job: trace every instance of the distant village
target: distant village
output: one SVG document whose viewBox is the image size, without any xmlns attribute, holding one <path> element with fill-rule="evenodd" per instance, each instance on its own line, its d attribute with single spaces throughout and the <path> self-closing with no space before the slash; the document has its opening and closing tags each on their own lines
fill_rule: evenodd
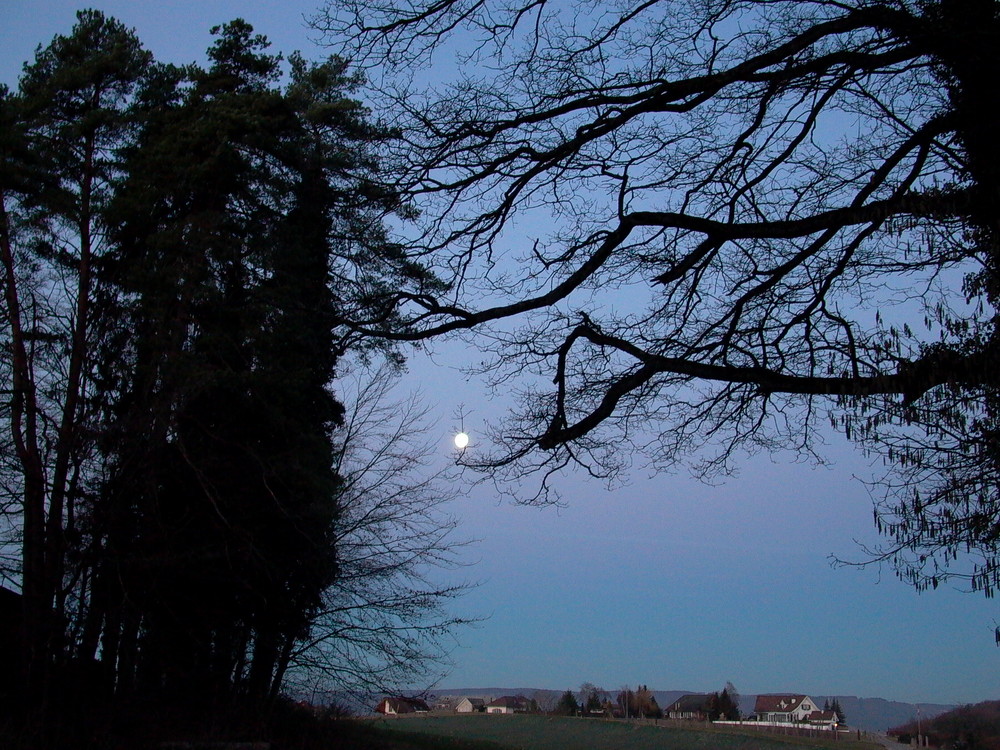
<svg viewBox="0 0 1000 750">
<path fill-rule="evenodd" d="M 659 707 L 651 691 L 641 685 L 636 691 L 628 690 L 620 692 L 614 700 L 602 691 L 584 692 L 580 701 L 572 691 L 566 691 L 554 705 L 542 706 L 537 699 L 522 695 L 488 696 L 443 696 L 427 700 L 416 697 L 393 696 L 383 698 L 375 708 L 376 712 L 388 716 L 423 714 L 480 714 L 498 715 L 540 713 L 598 718 L 671 720 L 722 723 L 751 723 L 761 727 L 784 727 L 818 729 L 834 731 L 846 728 L 845 717 L 837 701 L 821 706 L 807 694 L 770 694 L 757 696 L 753 713 L 743 717 L 738 706 L 738 696 L 725 689 L 720 693 L 684 695 L 665 708 Z"/>
</svg>

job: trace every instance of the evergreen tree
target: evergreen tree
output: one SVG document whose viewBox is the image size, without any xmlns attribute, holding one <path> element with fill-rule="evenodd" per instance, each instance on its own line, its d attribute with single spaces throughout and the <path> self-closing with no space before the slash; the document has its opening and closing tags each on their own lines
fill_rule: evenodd
<svg viewBox="0 0 1000 750">
<path fill-rule="evenodd" d="M 312 66 L 293 56 L 288 88 L 278 89 L 279 58 L 265 53 L 266 41 L 240 20 L 217 29 L 208 70 L 188 69 L 152 111 L 132 155 L 116 208 L 119 282 L 134 302 L 128 312 L 136 339 L 118 413 L 120 438 L 115 447 L 117 492 L 130 496 L 136 543 L 115 565 L 140 593 L 142 628 L 135 634 L 143 662 L 136 665 L 135 686 L 174 684 L 174 693 L 216 700 L 236 694 L 258 702 L 274 696 L 292 650 L 335 573 L 332 545 L 335 488 L 330 431 L 342 412 L 329 389 L 335 363 L 336 292 L 330 274 L 336 257 L 356 259 L 381 254 L 376 218 L 401 206 L 393 193 L 376 189 L 365 176 L 373 167 L 367 145 L 386 135 L 366 122 L 362 108 L 343 94 L 355 84 L 339 59 Z M 181 622 L 178 613 L 203 612 L 197 623 Z"/>
<path fill-rule="evenodd" d="M 103 211 L 120 168 L 119 151 L 128 137 L 136 91 L 152 60 L 131 31 L 96 11 L 81 11 L 72 32 L 38 49 L 34 62 L 25 66 L 16 95 L 3 92 L 3 166 L 0 187 L 0 244 L 2 248 L 5 342 L 12 356 L 2 375 L 13 399 L 5 413 L 14 460 L 3 467 L 18 476 L 4 486 L 16 488 L 21 550 L 20 576 L 24 607 L 23 665 L 27 680 L 26 700 L 32 707 L 44 707 L 50 669 L 73 654 L 64 630 L 76 626 L 86 572 L 66 569 L 80 531 L 77 526 L 87 483 L 95 472 L 96 409 L 104 395 L 95 385 L 98 370 L 97 345 L 107 333 L 100 269 L 106 250 Z"/>
<path fill-rule="evenodd" d="M 844 712 L 841 707 L 839 703 L 839 699 L 835 698 L 829 708 L 824 710 L 830 710 L 834 712 L 837 718 L 838 723 L 842 724 L 846 724 L 846 718 Z"/>
<path fill-rule="evenodd" d="M 734 701 L 734 697 L 729 693 L 729 684 L 719 693 L 713 694 L 712 707 L 710 713 L 710 720 L 727 720 L 732 721 L 739 720 L 740 716 L 740 711 L 737 701 L 738 695 Z"/>
<path fill-rule="evenodd" d="M 376 149 L 393 134 L 375 125 L 351 94 L 360 82 L 337 57 L 314 65 L 293 54 L 282 85 L 281 60 L 243 20 L 218 27 L 207 67 L 157 65 L 128 29 L 97 12 L 85 11 L 71 33 L 40 49 L 15 94 L 0 88 L 0 217 L 1 343 L 12 355 L 0 363 L 4 387 L 13 397 L 3 406 L 5 486 L 18 490 L 17 511 L 4 517 L 22 546 L 20 571 L 25 605 L 24 667 L 31 665 L 25 702 L 61 712 L 74 701 L 48 702 L 71 660 L 100 666 L 100 684 L 88 681 L 90 695 L 142 696 L 212 711 L 238 705 L 261 706 L 275 697 L 297 643 L 303 643 L 337 571 L 335 542 L 340 493 L 331 433 L 344 411 L 330 389 L 338 357 L 350 341 L 340 326 L 345 309 L 362 310 L 386 322 L 381 294 L 405 284 L 441 290 L 435 279 L 386 240 L 382 224 L 387 215 L 410 216 L 396 189 L 379 183 Z"/>
<path fill-rule="evenodd" d="M 571 690 L 567 690 L 562 695 L 556 705 L 555 712 L 560 715 L 575 716 L 579 710 L 579 705 L 574 694 Z"/>
</svg>

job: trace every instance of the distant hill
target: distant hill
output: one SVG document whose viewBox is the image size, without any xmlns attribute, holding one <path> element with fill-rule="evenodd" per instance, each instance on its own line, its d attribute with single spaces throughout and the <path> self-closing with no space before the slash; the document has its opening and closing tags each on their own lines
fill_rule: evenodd
<svg viewBox="0 0 1000 750">
<path fill-rule="evenodd" d="M 916 717 L 918 704 L 921 717 L 928 720 L 956 708 L 954 704 L 932 704 L 926 703 L 914 704 L 887 700 L 880 698 L 865 698 L 807 693 L 821 705 L 826 701 L 838 700 L 845 714 L 849 726 L 865 730 L 885 732 L 888 728 L 903 725 Z M 521 695 L 536 699 L 544 709 L 547 704 L 554 705 L 564 690 L 553 690 L 524 687 L 516 688 L 489 687 L 481 688 L 443 689 L 432 691 L 436 696 L 467 696 L 491 699 L 506 695 Z M 681 697 L 699 691 L 655 690 L 653 692 L 659 706 L 664 709 Z M 744 715 L 753 713 L 756 695 L 741 695 L 740 705 Z M 616 689 L 607 691 L 613 696 L 617 693 Z"/>
<path fill-rule="evenodd" d="M 520 695 L 537 700 L 544 710 L 548 702 L 554 705 L 565 690 L 554 690 L 525 687 L 517 688 L 490 687 L 482 688 L 443 689 L 432 691 L 435 696 L 453 696 L 494 698 L 506 695 Z M 652 691 L 658 703 L 662 709 L 671 704 L 683 695 L 689 695 L 693 691 L 659 691 Z M 619 690 L 606 690 L 613 699 Z M 573 690 L 576 694 L 576 688 L 567 688 Z"/>
<path fill-rule="evenodd" d="M 918 705 L 922 717 L 932 718 L 955 708 L 955 704 L 935 704 L 923 703 L 915 704 L 885 700 L 881 698 L 861 698 L 854 696 L 828 696 L 817 694 L 809 694 L 821 704 L 826 700 L 832 701 L 837 698 L 845 714 L 848 725 L 866 730 L 884 732 L 889 728 L 907 722 L 916 716 Z"/>
</svg>

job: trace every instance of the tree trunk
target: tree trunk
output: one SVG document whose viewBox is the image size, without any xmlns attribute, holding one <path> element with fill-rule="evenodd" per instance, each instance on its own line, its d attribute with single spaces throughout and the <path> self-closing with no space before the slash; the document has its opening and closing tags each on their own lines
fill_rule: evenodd
<svg viewBox="0 0 1000 750">
<path fill-rule="evenodd" d="M 48 668 L 51 661 L 51 612 L 52 592 L 45 574 L 46 529 L 45 524 L 45 472 L 38 444 L 38 412 L 35 385 L 26 343 L 5 195 L 0 191 L 0 254 L 4 275 L 4 295 L 9 319 L 13 391 L 11 401 L 10 429 L 23 477 L 22 597 L 23 611 L 21 648 L 22 660 L 20 667 L 25 679 L 27 699 L 32 703 L 44 695 L 48 679 Z"/>
</svg>

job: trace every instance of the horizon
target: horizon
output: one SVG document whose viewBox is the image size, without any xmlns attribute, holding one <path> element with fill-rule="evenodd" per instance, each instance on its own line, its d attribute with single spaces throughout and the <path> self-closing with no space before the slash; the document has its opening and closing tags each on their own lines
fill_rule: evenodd
<svg viewBox="0 0 1000 750">
<path fill-rule="evenodd" d="M 890 703 L 918 706 L 957 707 L 979 703 L 1000 701 L 1000 699 L 985 699 L 971 703 L 960 703 L 925 701 L 906 701 L 883 696 L 864 696 L 851 693 L 835 693 L 819 691 L 743 691 L 739 689 L 738 694 L 741 700 L 763 696 L 788 695 L 803 695 L 813 698 L 829 699 L 836 698 L 848 698 L 863 701 L 884 701 Z M 429 696 L 441 695 L 445 693 L 484 697 L 479 693 L 492 692 L 503 694 L 519 694 L 523 691 L 557 693 L 561 694 L 569 690 L 576 695 L 582 694 L 579 687 L 551 688 L 532 686 L 521 686 L 515 687 L 498 685 L 482 687 L 434 687 L 425 694 Z M 642 684 L 653 693 L 674 693 L 686 695 L 710 695 L 722 689 L 703 691 L 660 688 Z M 615 696 L 623 688 L 607 689 L 597 685 L 598 689 L 608 695 Z M 632 685 L 623 687 L 636 687 Z"/>
</svg>

